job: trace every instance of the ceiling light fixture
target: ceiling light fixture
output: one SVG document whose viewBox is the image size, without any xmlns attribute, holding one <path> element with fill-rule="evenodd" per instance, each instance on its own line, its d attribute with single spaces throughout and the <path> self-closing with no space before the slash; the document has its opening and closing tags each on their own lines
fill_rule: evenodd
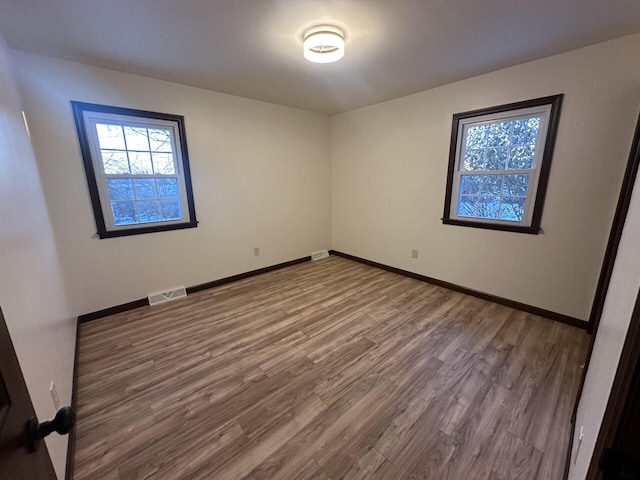
<svg viewBox="0 0 640 480">
<path fill-rule="evenodd" d="M 304 57 L 308 60 L 315 63 L 327 63 L 334 62 L 340 59 L 344 56 L 344 32 L 339 28 L 327 25 L 320 25 L 312 28 L 306 31 L 303 36 L 304 41 L 303 44 Z"/>
</svg>

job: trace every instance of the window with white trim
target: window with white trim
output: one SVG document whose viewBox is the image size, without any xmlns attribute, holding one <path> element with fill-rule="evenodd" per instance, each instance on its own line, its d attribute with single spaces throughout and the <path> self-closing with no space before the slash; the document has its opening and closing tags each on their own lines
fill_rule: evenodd
<svg viewBox="0 0 640 480">
<path fill-rule="evenodd" d="M 78 102 L 72 102 L 75 120 L 99 237 L 102 238 L 197 227 L 191 183 L 183 117 L 174 115 Z"/>
<path fill-rule="evenodd" d="M 453 118 L 449 166 L 443 223 L 537 234 L 539 230 L 561 104 L 562 95 L 549 97 L 457 114 Z"/>
</svg>

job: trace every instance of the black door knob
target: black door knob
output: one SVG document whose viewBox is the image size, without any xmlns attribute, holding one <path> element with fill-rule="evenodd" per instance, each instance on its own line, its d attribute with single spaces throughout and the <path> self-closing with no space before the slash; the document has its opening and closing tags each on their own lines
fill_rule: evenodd
<svg viewBox="0 0 640 480">
<path fill-rule="evenodd" d="M 75 424 L 75 413 L 71 407 L 66 406 L 59 409 L 54 418 L 50 421 L 46 421 L 39 423 L 35 417 L 32 417 L 27 424 L 26 429 L 26 444 L 28 452 L 35 452 L 41 439 L 43 439 L 54 431 L 61 435 L 68 434 Z"/>
</svg>

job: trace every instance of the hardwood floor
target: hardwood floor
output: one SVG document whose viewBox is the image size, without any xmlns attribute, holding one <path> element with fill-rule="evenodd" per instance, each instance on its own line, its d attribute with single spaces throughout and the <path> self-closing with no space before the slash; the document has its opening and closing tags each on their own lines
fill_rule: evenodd
<svg viewBox="0 0 640 480">
<path fill-rule="evenodd" d="M 301 264 L 190 295 L 185 299 L 160 306 L 143 308 L 80 325 L 75 480 L 184 479 L 321 479 L 554 480 L 562 478 L 569 433 L 569 422 L 589 338 L 582 330 L 334 256 L 320 261 Z"/>
</svg>

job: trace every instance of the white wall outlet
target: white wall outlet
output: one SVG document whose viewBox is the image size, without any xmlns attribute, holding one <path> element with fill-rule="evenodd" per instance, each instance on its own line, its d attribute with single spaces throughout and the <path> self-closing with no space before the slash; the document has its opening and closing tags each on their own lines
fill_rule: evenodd
<svg viewBox="0 0 640 480">
<path fill-rule="evenodd" d="M 260 247 L 254 247 L 253 251 L 254 255 L 255 256 L 259 256 L 260 254 Z"/>
<path fill-rule="evenodd" d="M 418 257 L 418 251 L 417 249 L 413 249 L 412 251 L 412 255 L 410 256 L 414 259 L 417 259 Z"/>
<path fill-rule="evenodd" d="M 55 382 L 51 381 L 50 383 L 49 390 L 54 408 L 56 411 L 59 409 L 60 405 L 59 395 L 58 394 Z"/>
</svg>

